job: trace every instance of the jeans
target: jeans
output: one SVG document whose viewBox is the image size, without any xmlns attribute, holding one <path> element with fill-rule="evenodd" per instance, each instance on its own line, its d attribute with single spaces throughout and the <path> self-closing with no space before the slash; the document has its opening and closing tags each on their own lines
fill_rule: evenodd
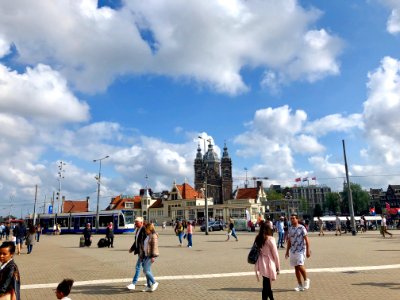
<svg viewBox="0 0 400 300">
<path fill-rule="evenodd" d="M 142 265 L 143 267 L 143 262 L 138 255 L 138 259 L 135 267 L 135 272 L 132 282 L 134 284 L 136 284 L 139 278 L 140 273 L 140 269 Z"/>
<path fill-rule="evenodd" d="M 27 244 L 27 252 L 28 254 L 32 252 L 33 245 L 29 244 L 28 246 Z"/>
<path fill-rule="evenodd" d="M 178 233 L 179 243 L 182 244 L 182 240 L 184 233 L 182 232 L 183 233 Z"/>
<path fill-rule="evenodd" d="M 231 235 L 237 240 L 238 239 L 236 233 L 235 228 L 233 228 L 231 232 Z"/>
<path fill-rule="evenodd" d="M 278 248 L 279 246 L 283 247 L 284 239 L 284 232 L 279 232 L 278 235 Z"/>
<path fill-rule="evenodd" d="M 155 280 L 151 271 L 151 266 L 152 262 L 150 257 L 145 257 L 143 261 L 143 270 L 145 274 L 147 282 L 147 287 L 151 287 L 155 282 Z"/>
<path fill-rule="evenodd" d="M 36 238 L 37 242 L 39 242 L 41 233 L 37 232 L 36 234 Z"/>
<path fill-rule="evenodd" d="M 187 233 L 188 247 L 192 247 L 192 235 L 190 232 L 188 235 Z"/>
</svg>

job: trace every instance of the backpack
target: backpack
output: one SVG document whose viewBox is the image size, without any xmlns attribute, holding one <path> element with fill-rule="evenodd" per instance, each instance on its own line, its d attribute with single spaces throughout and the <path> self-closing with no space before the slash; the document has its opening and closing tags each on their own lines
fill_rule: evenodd
<svg viewBox="0 0 400 300">
<path fill-rule="evenodd" d="M 249 264 L 255 264 L 257 262 L 259 255 L 260 250 L 255 242 L 254 243 L 252 247 L 249 252 L 247 260 Z"/>
</svg>

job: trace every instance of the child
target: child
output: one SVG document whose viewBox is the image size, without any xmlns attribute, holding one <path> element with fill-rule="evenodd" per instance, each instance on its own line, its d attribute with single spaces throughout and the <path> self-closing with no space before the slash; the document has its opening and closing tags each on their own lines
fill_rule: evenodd
<svg viewBox="0 0 400 300">
<path fill-rule="evenodd" d="M 57 286 L 56 293 L 57 299 L 67 300 L 71 300 L 71 298 L 67 297 L 70 293 L 74 280 L 70 279 L 65 279 Z"/>
<path fill-rule="evenodd" d="M 0 298 L 3 299 L 20 299 L 20 276 L 18 268 L 13 259 L 13 256 L 15 252 L 15 246 L 14 242 L 10 241 L 6 241 L 1 244 L 0 249 L 0 261 L 1 265 L 0 270 Z"/>
</svg>

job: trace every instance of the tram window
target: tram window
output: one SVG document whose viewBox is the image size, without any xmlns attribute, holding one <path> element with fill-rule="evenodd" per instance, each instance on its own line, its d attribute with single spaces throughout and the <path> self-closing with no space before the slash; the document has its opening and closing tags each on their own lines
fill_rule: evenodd
<svg viewBox="0 0 400 300">
<path fill-rule="evenodd" d="M 57 219 L 57 223 L 60 224 L 61 227 L 68 227 L 68 217 L 60 217 L 58 218 Z"/>
<path fill-rule="evenodd" d="M 99 221 L 100 227 L 105 227 L 111 222 L 113 222 L 113 216 L 111 215 L 107 215 L 109 216 L 99 216 Z"/>
<path fill-rule="evenodd" d="M 85 227 L 87 223 L 91 223 L 92 226 L 95 226 L 95 224 L 92 224 L 92 218 L 90 217 L 80 217 L 79 220 L 79 227 Z"/>
<path fill-rule="evenodd" d="M 134 215 L 133 211 L 124 211 L 125 219 L 125 223 L 128 224 L 133 224 L 134 222 Z"/>
</svg>

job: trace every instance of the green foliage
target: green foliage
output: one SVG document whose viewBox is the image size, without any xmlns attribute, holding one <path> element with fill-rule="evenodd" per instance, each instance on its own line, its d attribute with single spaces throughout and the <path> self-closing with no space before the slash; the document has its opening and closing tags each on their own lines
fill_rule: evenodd
<svg viewBox="0 0 400 300">
<path fill-rule="evenodd" d="M 301 198 L 300 201 L 300 210 L 303 214 L 307 214 L 308 213 L 309 205 L 307 200 L 303 198 Z"/>
<path fill-rule="evenodd" d="M 335 213 L 340 212 L 340 203 L 341 197 L 339 193 L 335 192 L 331 192 L 326 195 L 324 203 L 324 209 L 329 211 L 330 212 Z"/>
<path fill-rule="evenodd" d="M 269 190 L 267 193 L 267 199 L 270 200 L 278 200 L 283 199 L 283 194 L 277 192 L 273 190 Z"/>
<path fill-rule="evenodd" d="M 321 217 L 323 215 L 323 211 L 321 205 L 317 203 L 314 208 L 314 217 Z"/>
<path fill-rule="evenodd" d="M 359 184 L 351 183 L 350 183 L 352 194 L 354 211 L 355 215 L 369 214 L 368 213 L 369 204 L 370 198 L 368 192 L 364 191 Z M 342 213 L 349 213 L 349 204 L 348 189 L 346 185 L 344 189 L 341 193 L 340 192 L 342 199 L 341 207 L 342 209 Z"/>
</svg>

